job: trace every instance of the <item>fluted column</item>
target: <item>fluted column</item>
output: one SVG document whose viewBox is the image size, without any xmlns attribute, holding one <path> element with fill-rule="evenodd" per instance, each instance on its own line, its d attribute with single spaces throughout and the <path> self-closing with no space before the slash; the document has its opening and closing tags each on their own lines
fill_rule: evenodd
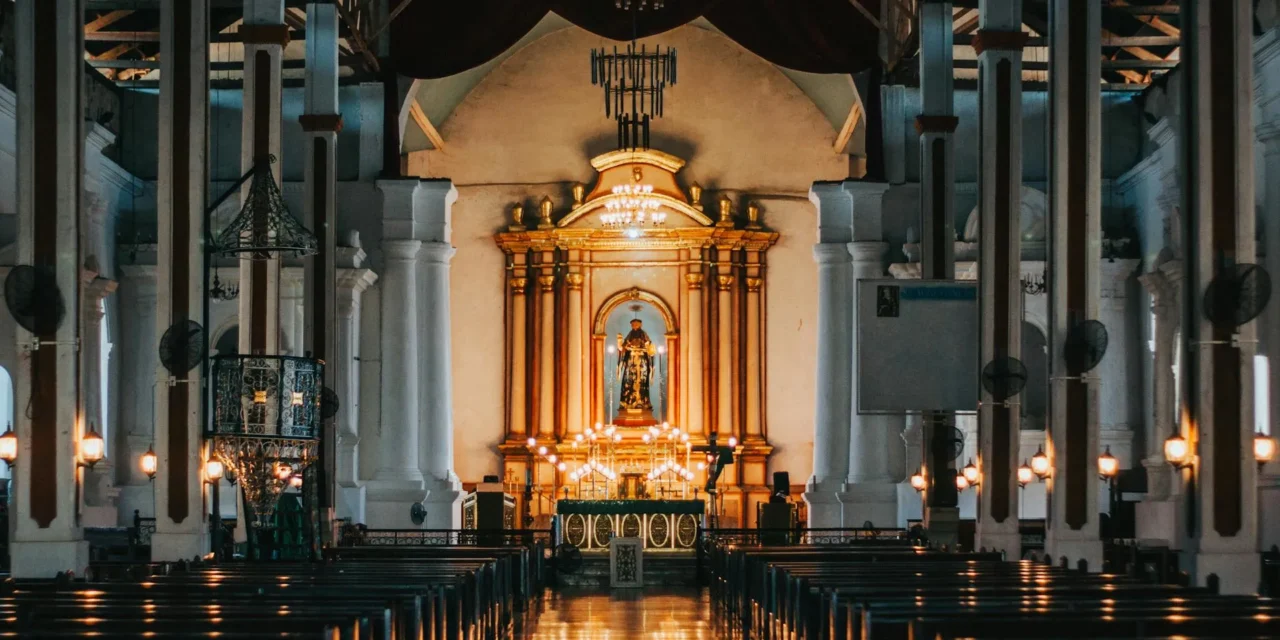
<svg viewBox="0 0 1280 640">
<path fill-rule="evenodd" d="M 418 337 L 422 330 L 417 318 L 417 257 L 422 245 L 422 241 L 389 239 L 382 242 L 384 267 L 381 279 L 382 298 L 382 403 L 379 466 L 374 478 L 375 485 L 409 489 L 420 495 L 423 479 L 418 460 L 419 424 L 419 396 Z"/>
<path fill-rule="evenodd" d="M 567 379 L 567 398 L 568 416 L 566 432 L 570 437 L 583 431 L 582 397 L 584 380 L 583 371 L 583 311 L 582 288 L 584 277 L 580 272 L 568 273 L 565 280 L 568 286 L 567 351 L 568 366 Z"/>
<path fill-rule="evenodd" d="M 706 381 L 703 342 L 704 331 L 703 302 L 702 298 L 704 277 L 700 261 L 693 267 L 694 271 L 685 275 L 688 297 L 688 323 L 684 330 L 688 343 L 686 348 L 688 356 L 686 369 L 688 382 L 685 402 L 686 412 L 686 423 L 689 433 L 697 435 L 706 435 L 711 431 L 703 421 Z"/>
<path fill-rule="evenodd" d="M 60 324 L 38 319 L 33 332 L 17 329 L 19 348 L 39 340 L 41 349 L 24 353 L 22 368 L 15 372 L 17 405 L 15 430 L 19 444 L 19 462 L 14 470 L 10 553 L 13 578 L 52 578 L 57 571 L 84 572 L 90 557 L 77 513 L 80 485 L 76 460 L 81 432 L 78 353 L 81 259 L 78 225 L 83 187 L 83 114 L 82 110 L 84 3 L 78 0 L 55 2 L 24 0 L 13 5 L 17 107 L 16 154 L 17 162 L 18 264 L 46 265 L 66 304 L 65 318 Z"/>
<path fill-rule="evenodd" d="M 1100 5 L 1093 3 L 1054 3 L 1052 16 L 1050 94 L 1052 144 L 1050 206 L 1052 248 L 1050 252 L 1050 330 L 1047 337 L 1050 355 L 1050 388 L 1049 453 L 1054 467 L 1048 485 L 1050 507 L 1046 551 L 1051 557 L 1074 566 L 1083 559 L 1091 571 L 1101 570 L 1102 544 L 1099 535 L 1098 483 L 1096 464 L 1099 448 L 1098 381 L 1095 375 L 1069 371 L 1062 356 L 1067 334 L 1074 326 L 1098 318 L 1101 196 L 1100 59 L 1096 54 L 1101 32 Z"/>
<path fill-rule="evenodd" d="M 540 297 L 539 309 L 540 313 L 538 352 L 538 363 L 539 369 L 538 438 L 553 439 L 555 432 L 555 277 L 552 263 L 544 263 L 538 278 Z"/>
<path fill-rule="evenodd" d="M 728 249 L 718 249 L 720 260 L 717 264 L 716 282 L 717 286 L 717 395 L 717 417 L 715 431 L 721 442 L 727 442 L 728 438 L 734 434 L 733 413 L 733 322 L 732 291 L 735 281 Z"/>
<path fill-rule="evenodd" d="M 508 281 L 511 291 L 511 324 L 510 383 L 508 396 L 509 408 L 509 435 L 512 440 L 523 441 L 527 432 L 527 355 L 528 351 L 527 338 L 528 318 L 526 305 L 528 282 L 522 263 L 517 263 L 517 267 Z"/>
<path fill-rule="evenodd" d="M 1233 272 L 1236 265 L 1255 262 L 1255 206 L 1252 120 L 1253 100 L 1252 3 L 1186 0 L 1182 4 L 1182 142 L 1184 192 L 1183 222 L 1185 291 L 1183 298 L 1183 432 L 1197 457 L 1192 467 L 1181 474 L 1198 508 L 1185 510 L 1187 539 L 1179 547 L 1192 555 L 1183 565 L 1198 586 L 1217 576 L 1222 593 L 1255 593 L 1259 581 L 1257 471 L 1252 452 L 1254 394 L 1252 358 L 1256 349 L 1256 327 L 1253 320 L 1237 327 L 1230 318 L 1211 320 L 1205 312 L 1204 293 L 1214 279 Z"/>
<path fill-rule="evenodd" d="M 1021 241 L 1019 217 L 1021 207 L 1022 161 L 1022 52 L 1027 36 L 1022 30 L 1022 0 L 983 0 L 980 4 L 980 28 L 973 42 L 979 57 L 980 113 L 979 155 L 981 159 L 979 186 L 980 262 L 979 271 L 980 363 L 1012 358 L 1021 360 L 1021 333 L 1023 318 L 1021 279 Z M 1005 552 L 1008 558 L 1021 558 L 1016 470 L 1020 463 L 1020 396 L 994 396 L 983 388 L 979 410 L 978 463 L 982 477 L 979 486 L 975 547 Z"/>
</svg>

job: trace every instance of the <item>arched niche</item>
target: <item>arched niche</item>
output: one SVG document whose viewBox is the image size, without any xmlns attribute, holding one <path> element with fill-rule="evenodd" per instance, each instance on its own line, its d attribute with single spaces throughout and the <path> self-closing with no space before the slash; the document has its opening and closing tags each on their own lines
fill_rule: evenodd
<svg viewBox="0 0 1280 640">
<path fill-rule="evenodd" d="M 675 335 L 679 333 L 676 317 L 669 306 L 659 295 L 636 287 L 618 292 L 604 301 L 595 314 L 593 325 L 593 334 L 604 335 L 608 319 L 615 309 L 630 302 L 639 301 L 652 305 L 661 316 L 665 325 L 664 334 L 669 335 Z"/>
</svg>

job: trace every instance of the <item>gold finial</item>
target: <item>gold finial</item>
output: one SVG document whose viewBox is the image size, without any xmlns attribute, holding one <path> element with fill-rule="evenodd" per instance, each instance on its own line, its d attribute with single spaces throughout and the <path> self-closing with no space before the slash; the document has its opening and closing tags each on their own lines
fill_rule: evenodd
<svg viewBox="0 0 1280 640">
<path fill-rule="evenodd" d="M 638 166 L 634 166 L 632 169 L 632 178 L 634 182 L 640 182 L 643 178 L 643 174 L 642 169 Z"/>
<path fill-rule="evenodd" d="M 586 186 L 581 183 L 575 183 L 572 187 L 573 204 L 575 208 L 582 205 L 584 202 Z"/>
<path fill-rule="evenodd" d="M 757 202 L 750 202 L 747 207 L 748 221 L 746 228 L 754 230 L 763 228 L 759 221 L 760 215 L 760 208 Z"/>
<path fill-rule="evenodd" d="M 539 213 L 540 217 L 538 227 L 540 229 L 553 229 L 554 225 L 551 218 L 553 207 L 553 203 L 548 196 L 545 196 L 539 204 Z"/>
<path fill-rule="evenodd" d="M 732 218 L 732 201 L 726 196 L 719 199 L 719 220 L 716 226 L 733 228 L 734 224 Z"/>
<path fill-rule="evenodd" d="M 697 210 L 702 210 L 703 206 L 701 202 L 702 193 L 703 189 L 699 183 L 695 182 L 689 186 L 689 192 L 690 204 Z"/>
<path fill-rule="evenodd" d="M 511 223 L 509 227 L 509 231 L 522 231 L 526 229 L 523 223 L 524 212 L 523 203 L 514 203 L 511 209 Z"/>
</svg>

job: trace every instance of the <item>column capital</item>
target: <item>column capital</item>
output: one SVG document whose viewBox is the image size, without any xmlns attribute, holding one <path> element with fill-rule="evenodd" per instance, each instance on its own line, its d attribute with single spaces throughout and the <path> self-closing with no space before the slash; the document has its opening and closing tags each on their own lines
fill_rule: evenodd
<svg viewBox="0 0 1280 640">
<path fill-rule="evenodd" d="M 981 29 L 974 35 L 971 44 L 978 56 L 985 51 L 1021 52 L 1024 48 L 1028 39 L 1028 34 L 1020 30 Z"/>
<path fill-rule="evenodd" d="M 813 252 L 815 261 L 820 265 L 827 264 L 849 264 L 852 260 L 848 246 L 854 243 L 819 243 L 814 245 Z"/>
<path fill-rule="evenodd" d="M 524 295 L 526 287 L 529 279 L 525 277 L 511 277 L 509 280 L 513 295 Z"/>
<path fill-rule="evenodd" d="M 745 280 L 747 287 L 749 293 L 757 293 L 761 290 L 764 280 L 760 277 L 747 277 Z"/>
<path fill-rule="evenodd" d="M 440 264 L 448 264 L 456 253 L 456 249 L 448 243 L 444 242 L 422 242 L 420 248 L 419 259 L 425 263 Z"/>
<path fill-rule="evenodd" d="M 537 278 L 542 292 L 549 293 L 553 291 L 556 277 L 553 275 L 542 275 Z"/>
<path fill-rule="evenodd" d="M 719 291 L 729 291 L 734 283 L 735 277 L 732 275 L 717 275 L 716 279 Z"/>
<path fill-rule="evenodd" d="M 304 271 L 301 267 L 283 267 L 279 269 L 280 298 L 297 298 L 302 296 L 305 276 Z"/>
<path fill-rule="evenodd" d="M 423 243 L 418 240 L 398 239 L 396 240 L 383 240 L 381 244 L 384 255 L 388 262 L 393 261 L 414 261 Z"/>
<path fill-rule="evenodd" d="M 700 273 L 689 273 L 684 276 L 690 290 L 700 290 L 704 279 L 704 275 Z"/>
<path fill-rule="evenodd" d="M 879 264 L 883 262 L 884 257 L 888 250 L 888 243 L 882 242 L 851 242 L 847 244 L 847 250 L 853 262 L 858 263 L 875 263 Z"/>
<path fill-rule="evenodd" d="M 571 291 L 581 291 L 583 283 L 585 279 L 582 273 L 570 273 L 566 275 L 566 281 Z"/>
<path fill-rule="evenodd" d="M 337 268 L 336 289 L 340 295 L 344 293 L 362 293 L 376 282 L 378 277 L 371 269 L 363 268 L 353 268 L 349 269 Z"/>
<path fill-rule="evenodd" d="M 102 299 L 116 291 L 118 285 L 117 281 L 111 279 L 99 277 L 94 277 L 86 283 L 83 292 L 86 300 L 95 302 Z"/>
</svg>

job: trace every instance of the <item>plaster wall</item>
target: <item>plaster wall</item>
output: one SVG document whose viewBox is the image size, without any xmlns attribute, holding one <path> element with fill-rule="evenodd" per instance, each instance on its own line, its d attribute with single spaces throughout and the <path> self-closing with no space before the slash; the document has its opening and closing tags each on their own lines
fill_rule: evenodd
<svg viewBox="0 0 1280 640">
<path fill-rule="evenodd" d="M 423 177 L 450 177 L 460 192 L 451 217 L 456 251 L 451 275 L 456 465 L 461 480 L 471 483 L 499 470 L 495 447 L 503 434 L 504 257 L 491 236 L 505 225 L 510 203 L 525 202 L 526 217 L 537 211 L 536 202 L 548 194 L 556 203 L 556 219 L 568 208 L 570 184 L 594 180 L 589 158 L 615 148 L 615 123 L 601 112 L 600 90 L 590 85 L 584 65 L 590 48 L 615 44 L 573 27 L 547 34 L 505 60 L 468 94 L 439 129 L 446 143 L 444 151 L 428 151 Z M 848 156 L 833 153 L 834 128 L 799 88 L 776 68 L 714 32 L 685 26 L 644 42 L 677 48 L 680 58 L 679 84 L 668 88 L 665 116 L 653 124 L 652 147 L 684 158 L 688 164 L 678 175 L 685 186 L 696 180 L 706 189 L 703 199 L 710 210 L 722 192 L 741 210 L 749 199 L 761 203 L 763 224 L 783 234 L 779 243 L 767 253 L 766 298 L 766 420 L 770 441 L 777 447 L 773 469 L 789 471 L 793 477 L 808 477 L 812 461 L 816 302 L 816 266 L 811 255 L 817 220 L 806 194 L 813 181 L 841 179 L 848 175 Z M 659 269 L 639 280 L 633 271 L 617 268 L 597 270 L 590 285 L 592 312 L 614 292 L 637 285 L 655 292 L 674 308 L 680 304 L 675 267 Z"/>
</svg>

